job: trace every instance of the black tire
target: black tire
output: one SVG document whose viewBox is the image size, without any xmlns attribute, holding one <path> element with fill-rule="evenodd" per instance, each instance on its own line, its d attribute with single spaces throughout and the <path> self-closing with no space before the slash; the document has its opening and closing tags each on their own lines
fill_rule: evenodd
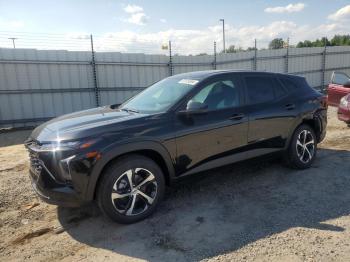
<svg viewBox="0 0 350 262">
<path fill-rule="evenodd" d="M 317 141 L 315 133 L 313 129 L 308 125 L 302 124 L 295 130 L 288 149 L 285 156 L 285 160 L 288 166 L 297 169 L 304 169 L 309 168 L 312 164 L 316 156 L 317 152 Z M 302 144 L 306 144 L 306 149 L 301 145 Z M 304 137 L 306 133 L 306 142 L 304 142 Z M 311 139 L 314 141 L 311 145 Z M 311 149 L 313 145 L 313 150 Z M 309 159 L 306 158 L 309 157 Z"/>
<path fill-rule="evenodd" d="M 153 213 L 163 197 L 165 189 L 165 181 L 163 172 L 157 164 L 152 160 L 146 157 L 139 155 L 133 154 L 122 157 L 111 163 L 103 175 L 98 187 L 97 196 L 98 203 L 101 210 L 105 215 L 114 221 L 124 224 L 134 223 L 144 219 Z M 131 177 L 134 185 L 130 187 L 129 181 L 130 169 L 132 173 Z M 138 214 L 136 208 L 142 209 L 147 208 Z M 145 184 L 138 188 L 144 181 Z M 147 182 L 147 178 L 152 180 Z M 114 196 L 118 196 L 113 200 Z"/>
</svg>

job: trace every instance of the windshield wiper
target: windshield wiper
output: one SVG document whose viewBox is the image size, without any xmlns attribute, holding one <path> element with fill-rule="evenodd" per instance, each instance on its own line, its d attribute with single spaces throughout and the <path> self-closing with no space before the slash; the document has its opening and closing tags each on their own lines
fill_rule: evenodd
<svg viewBox="0 0 350 262">
<path fill-rule="evenodd" d="M 134 109 L 126 108 L 125 108 L 120 109 L 127 112 L 138 113 L 139 113 L 139 111 Z"/>
</svg>

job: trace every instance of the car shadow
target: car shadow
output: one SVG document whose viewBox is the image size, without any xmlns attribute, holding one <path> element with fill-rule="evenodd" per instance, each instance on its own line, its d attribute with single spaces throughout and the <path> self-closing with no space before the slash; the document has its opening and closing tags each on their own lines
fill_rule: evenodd
<svg viewBox="0 0 350 262">
<path fill-rule="evenodd" d="M 80 242 L 96 248 L 106 249 L 126 256 L 153 261 L 163 261 L 166 254 L 167 260 L 199 260 L 234 251 L 258 240 L 295 227 L 301 227 L 327 231 L 342 232 L 344 228 L 332 224 L 329 220 L 350 214 L 350 178 L 349 168 L 343 163 L 350 163 L 350 151 L 340 150 L 320 149 L 316 160 L 311 168 L 306 170 L 292 170 L 281 165 L 278 160 L 261 161 L 253 160 L 225 167 L 191 177 L 168 189 L 165 199 L 155 214 L 146 220 L 130 225 L 120 225 L 112 222 L 105 218 L 94 205 L 76 209 L 58 208 L 58 217 L 61 224 L 71 237 Z"/>
</svg>

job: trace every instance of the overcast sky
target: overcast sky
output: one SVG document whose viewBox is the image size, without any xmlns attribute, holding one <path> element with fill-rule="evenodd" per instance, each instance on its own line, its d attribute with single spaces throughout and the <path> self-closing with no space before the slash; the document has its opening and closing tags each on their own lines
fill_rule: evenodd
<svg viewBox="0 0 350 262">
<path fill-rule="evenodd" d="M 222 45 L 222 33 L 219 19 L 224 17 L 226 25 L 227 46 L 231 44 L 244 47 L 252 46 L 256 37 L 261 48 L 275 37 L 285 38 L 290 37 L 292 43 L 296 44 L 300 40 L 317 38 L 342 33 L 350 34 L 350 4 L 348 0 L 298 1 L 282 1 L 274 0 L 270 1 L 188 0 L 164 1 L 156 0 L 141 1 L 95 0 L 27 0 L 0 0 L 0 46 L 11 46 L 7 36 L 19 37 L 17 45 L 36 44 L 35 39 L 42 39 L 45 44 L 44 33 L 50 33 L 53 38 L 55 34 L 61 34 L 66 37 L 86 39 L 91 32 L 97 40 L 97 48 L 109 50 L 110 46 L 117 47 L 122 51 L 144 48 L 146 50 L 156 48 L 170 40 L 180 52 L 196 52 L 212 50 L 212 41 L 217 41 L 220 49 Z"/>
</svg>

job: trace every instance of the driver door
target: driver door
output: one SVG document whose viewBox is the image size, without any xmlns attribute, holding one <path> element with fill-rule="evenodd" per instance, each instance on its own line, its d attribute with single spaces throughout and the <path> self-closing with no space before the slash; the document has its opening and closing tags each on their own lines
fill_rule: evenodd
<svg viewBox="0 0 350 262">
<path fill-rule="evenodd" d="M 220 77 L 216 77 L 208 81 L 198 88 L 198 92 L 184 103 L 180 110 L 186 110 L 186 106 L 194 102 L 203 104 L 203 110 L 197 112 L 177 114 L 175 120 L 177 153 L 176 164 L 177 175 L 182 175 L 201 171 L 233 162 L 236 155 L 238 161 L 242 156 L 241 150 L 243 146 L 247 145 L 248 119 L 242 103 L 243 93 L 239 76 L 232 74 L 227 74 Z M 239 156 L 235 153 L 241 153 Z"/>
</svg>

